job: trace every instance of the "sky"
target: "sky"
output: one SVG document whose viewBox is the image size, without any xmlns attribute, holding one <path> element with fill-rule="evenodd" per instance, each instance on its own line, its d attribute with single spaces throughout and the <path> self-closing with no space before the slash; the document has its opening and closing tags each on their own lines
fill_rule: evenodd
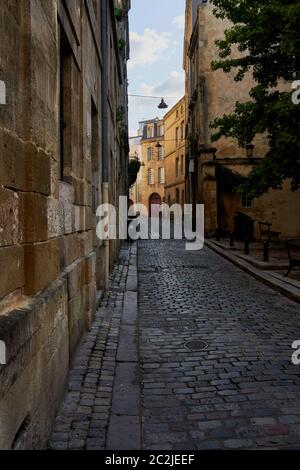
<svg viewBox="0 0 300 470">
<path fill-rule="evenodd" d="M 164 97 L 170 109 L 184 94 L 184 73 L 182 68 L 183 58 L 183 45 L 185 0 L 133 0 L 129 18 L 130 24 L 130 42 L 131 52 L 128 64 L 129 86 L 129 94 L 150 95 Z M 129 121 L 130 135 L 136 135 L 139 121 L 163 116 L 168 110 L 161 111 L 157 107 L 161 99 L 156 99 L 129 97 Z"/>
</svg>

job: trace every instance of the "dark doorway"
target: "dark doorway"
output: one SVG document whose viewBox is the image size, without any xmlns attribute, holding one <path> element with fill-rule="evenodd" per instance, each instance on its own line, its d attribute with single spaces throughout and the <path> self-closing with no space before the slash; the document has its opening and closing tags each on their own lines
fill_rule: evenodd
<svg viewBox="0 0 300 470">
<path fill-rule="evenodd" d="M 150 196 L 149 201 L 149 215 L 152 216 L 158 216 L 158 214 L 159 210 L 157 206 L 160 206 L 162 201 L 160 196 L 158 193 L 154 193 Z M 156 207 L 153 207 L 154 206 Z"/>
</svg>

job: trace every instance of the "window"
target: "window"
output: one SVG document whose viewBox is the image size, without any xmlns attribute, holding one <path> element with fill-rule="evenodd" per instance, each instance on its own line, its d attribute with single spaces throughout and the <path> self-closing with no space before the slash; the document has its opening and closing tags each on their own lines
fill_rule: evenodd
<svg viewBox="0 0 300 470">
<path fill-rule="evenodd" d="M 180 202 L 180 193 L 178 187 L 176 190 L 176 203 L 179 204 Z"/>
<path fill-rule="evenodd" d="M 154 185 L 154 170 L 152 169 L 148 169 L 148 185 Z"/>
<path fill-rule="evenodd" d="M 179 116 L 179 110 L 177 108 L 176 113 L 176 118 L 180 117 Z"/>
<path fill-rule="evenodd" d="M 148 150 L 148 161 L 150 161 L 154 159 L 154 149 L 153 147 L 149 147 Z"/>
<path fill-rule="evenodd" d="M 181 106 L 181 114 L 183 114 L 184 110 L 183 106 Z"/>
<path fill-rule="evenodd" d="M 183 155 L 181 155 L 180 162 L 180 171 L 181 175 L 184 175 L 184 159 Z"/>
<path fill-rule="evenodd" d="M 164 129 L 163 125 L 160 125 L 159 128 L 159 136 L 163 136 L 164 134 Z"/>
<path fill-rule="evenodd" d="M 165 182 L 165 169 L 163 168 L 159 168 L 158 171 L 158 180 L 160 184 L 164 184 Z"/>
<path fill-rule="evenodd" d="M 60 52 L 60 78 L 59 101 L 59 125 L 60 147 L 60 180 L 66 180 L 65 168 L 72 165 L 66 160 L 71 158 L 71 154 L 70 129 L 72 125 L 71 119 L 72 115 L 70 111 L 71 85 L 71 70 L 72 52 L 67 37 L 61 25 L 59 30 Z"/>
<path fill-rule="evenodd" d="M 184 121 L 182 121 L 181 124 L 181 140 L 184 140 Z"/>
<path fill-rule="evenodd" d="M 176 169 L 175 167 L 176 174 L 176 178 L 178 178 L 180 173 L 180 165 L 179 158 L 176 158 Z"/>
<path fill-rule="evenodd" d="M 158 150 L 158 160 L 163 160 L 164 158 L 164 148 L 162 147 L 161 146 Z"/>
<path fill-rule="evenodd" d="M 175 136 L 176 140 L 176 146 L 178 146 L 179 138 L 179 129 L 177 126 L 176 131 L 176 138 Z"/>
<path fill-rule="evenodd" d="M 242 202 L 242 203 L 243 208 L 252 208 L 253 206 L 253 199 L 251 198 L 247 195 L 243 195 Z"/>
<path fill-rule="evenodd" d="M 147 131 L 147 138 L 153 138 L 154 136 L 154 127 L 152 126 L 148 126 Z"/>
</svg>

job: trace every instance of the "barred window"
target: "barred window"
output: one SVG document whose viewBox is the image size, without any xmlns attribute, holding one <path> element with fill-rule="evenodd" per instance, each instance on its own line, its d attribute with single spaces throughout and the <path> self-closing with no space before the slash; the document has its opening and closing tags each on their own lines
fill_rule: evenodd
<svg viewBox="0 0 300 470">
<path fill-rule="evenodd" d="M 245 208 L 252 208 L 253 206 L 253 199 L 246 194 L 244 194 L 242 198 L 242 207 Z"/>
</svg>

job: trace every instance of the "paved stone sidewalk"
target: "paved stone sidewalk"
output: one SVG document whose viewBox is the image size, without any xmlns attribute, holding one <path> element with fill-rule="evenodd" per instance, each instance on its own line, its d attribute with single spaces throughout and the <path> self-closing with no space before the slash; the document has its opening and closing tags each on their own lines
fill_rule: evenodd
<svg viewBox="0 0 300 470">
<path fill-rule="evenodd" d="M 139 243 L 139 303 L 141 363 L 143 387 L 143 445 L 145 449 L 199 449 L 300 448 L 300 366 L 291 365 L 292 342 L 300 337 L 300 310 L 298 305 L 258 282 L 247 274 L 207 248 L 199 252 L 188 252 L 184 250 L 184 243 L 180 241 L 144 241 Z M 206 348 L 202 351 L 200 342 L 205 342 Z"/>
<path fill-rule="evenodd" d="M 118 398 L 114 396 L 114 386 L 117 382 L 123 386 L 126 382 L 117 370 L 123 366 L 118 358 L 118 346 L 123 339 L 121 319 L 123 311 L 132 319 L 132 309 L 133 301 L 132 296 L 137 295 L 132 289 L 136 288 L 136 246 L 130 244 L 123 246 L 118 260 L 111 275 L 109 291 L 105 295 L 101 307 L 98 311 L 91 330 L 84 339 L 75 359 L 73 367 L 70 373 L 68 392 L 56 420 L 52 437 L 49 444 L 50 448 L 56 450 L 76 449 L 81 450 L 102 450 L 117 442 L 112 441 L 112 436 L 117 437 L 116 427 L 124 426 L 124 420 L 131 421 L 135 419 L 116 408 L 112 411 L 112 403 Z M 138 448 L 140 446 L 139 426 L 131 426 L 135 433 L 131 438 L 138 439 Z M 118 416 L 114 415 L 114 410 L 118 411 Z M 125 444 L 132 445 L 129 440 Z"/>
</svg>

